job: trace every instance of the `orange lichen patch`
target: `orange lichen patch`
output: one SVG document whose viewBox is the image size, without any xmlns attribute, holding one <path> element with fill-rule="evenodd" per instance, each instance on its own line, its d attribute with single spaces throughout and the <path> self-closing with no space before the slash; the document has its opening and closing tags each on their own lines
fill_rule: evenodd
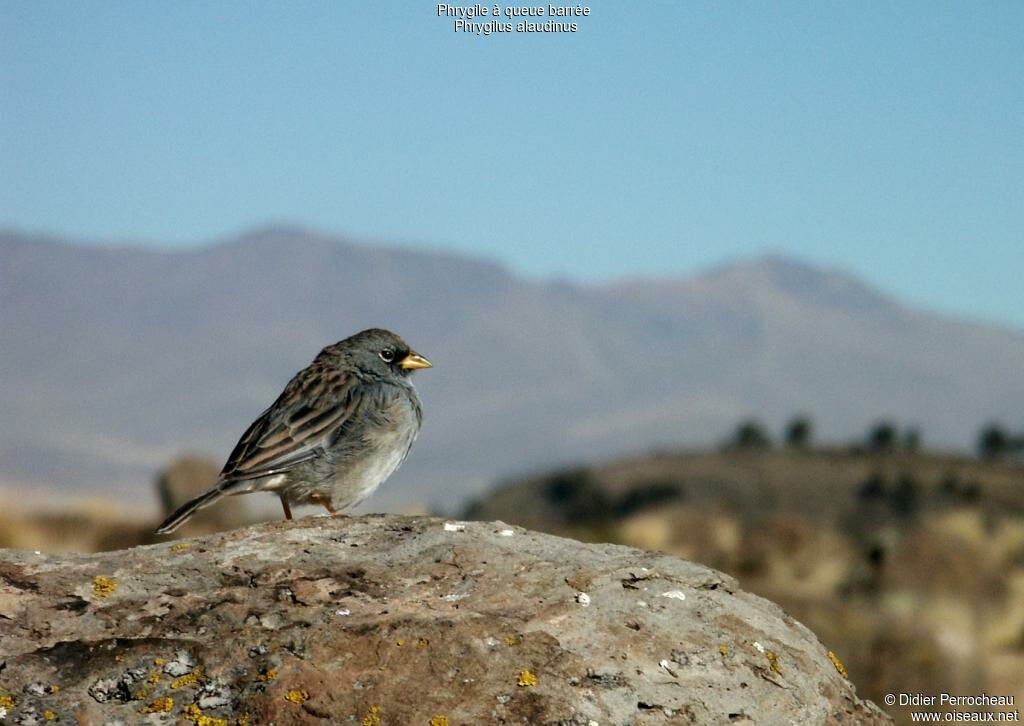
<svg viewBox="0 0 1024 726">
<path fill-rule="evenodd" d="M 111 595 L 117 588 L 119 583 L 115 579 L 103 576 L 96 576 L 93 581 L 93 590 L 95 595 L 100 598 L 105 598 Z"/>
<path fill-rule="evenodd" d="M 145 688 L 142 688 L 135 693 L 132 697 L 132 699 L 138 701 L 142 701 L 146 699 L 150 694 L 149 690 Z"/>
<path fill-rule="evenodd" d="M 538 680 L 536 675 L 532 672 L 528 670 L 525 670 L 520 672 L 517 684 L 520 687 L 532 687 L 537 685 Z"/>
<path fill-rule="evenodd" d="M 9 710 L 14 709 L 14 701 L 12 697 L 4 694 L 0 694 L 0 709 Z"/>
<path fill-rule="evenodd" d="M 43 718 L 47 721 L 53 721 L 57 719 L 57 715 L 54 711 L 50 710 L 46 710 L 43 714 Z"/>
<path fill-rule="evenodd" d="M 187 542 L 180 542 L 171 546 L 171 549 L 176 552 L 182 552 L 191 549 L 192 544 Z"/>
<path fill-rule="evenodd" d="M 291 689 L 285 694 L 284 698 L 290 702 L 297 704 L 303 703 L 311 698 L 307 690 L 301 689 Z"/>
<path fill-rule="evenodd" d="M 776 673 L 781 675 L 781 671 L 779 667 L 778 658 L 777 654 L 771 650 L 767 650 L 765 654 L 770 664 L 771 670 Z"/>
<path fill-rule="evenodd" d="M 224 719 L 213 717 L 203 714 L 201 709 L 195 704 L 190 704 L 182 710 L 182 717 L 186 720 L 201 726 L 229 726 L 228 721 Z"/>
<path fill-rule="evenodd" d="M 197 668 L 189 673 L 174 679 L 170 684 L 171 689 L 178 689 L 197 685 L 202 678 L 203 673 L 201 668 Z"/>
<path fill-rule="evenodd" d="M 174 703 L 173 699 L 169 697 L 165 697 L 156 699 L 139 710 L 139 714 L 169 713 L 173 709 Z"/>
<path fill-rule="evenodd" d="M 522 639 L 515 636 L 506 636 L 504 640 L 505 640 L 506 645 L 511 647 L 519 645 L 522 643 Z"/>
<path fill-rule="evenodd" d="M 844 678 L 848 679 L 848 674 L 845 666 L 836 654 L 832 651 L 828 651 L 827 656 L 833 664 L 839 674 Z"/>
<path fill-rule="evenodd" d="M 381 707 L 377 705 L 371 705 L 361 721 L 361 726 L 383 726 L 382 711 Z"/>
<path fill-rule="evenodd" d="M 730 654 L 730 650 L 729 646 L 725 645 L 721 645 L 718 650 L 719 650 L 720 655 L 724 656 L 728 656 Z"/>
<path fill-rule="evenodd" d="M 161 680 L 161 672 L 158 670 L 154 671 L 147 677 L 146 682 L 152 685 L 158 684 Z"/>
<path fill-rule="evenodd" d="M 263 682 L 268 682 L 276 678 L 278 674 L 278 668 L 271 668 L 261 672 L 257 675 L 257 679 Z"/>
<path fill-rule="evenodd" d="M 435 715 L 430 719 L 429 726 L 450 726 L 449 719 L 444 715 Z"/>
</svg>

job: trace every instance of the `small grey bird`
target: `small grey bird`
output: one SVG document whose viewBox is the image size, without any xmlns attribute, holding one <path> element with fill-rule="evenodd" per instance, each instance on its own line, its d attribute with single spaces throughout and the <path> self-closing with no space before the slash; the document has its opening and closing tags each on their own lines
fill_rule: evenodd
<svg viewBox="0 0 1024 726">
<path fill-rule="evenodd" d="M 422 425 L 422 407 L 410 377 L 413 370 L 432 367 L 430 361 L 414 351 L 397 335 L 382 329 L 368 329 L 323 349 L 311 364 L 294 376 L 274 403 L 251 424 L 236 445 L 212 489 L 179 507 L 157 528 L 156 533 L 171 533 L 195 512 L 225 496 L 261 491 L 277 492 L 287 519 L 291 519 L 290 505 L 321 503 L 331 514 L 357 506 L 397 470 L 408 455 Z"/>
</svg>

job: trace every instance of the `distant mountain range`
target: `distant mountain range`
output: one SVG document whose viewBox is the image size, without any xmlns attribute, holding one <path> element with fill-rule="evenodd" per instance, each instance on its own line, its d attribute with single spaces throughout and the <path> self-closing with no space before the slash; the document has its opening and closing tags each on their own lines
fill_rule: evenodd
<svg viewBox="0 0 1024 726">
<path fill-rule="evenodd" d="M 776 429 L 797 411 L 811 414 L 819 437 L 836 441 L 859 437 L 881 416 L 919 427 L 928 446 L 968 449 L 982 424 L 996 418 L 1019 427 L 1024 410 L 1024 333 L 915 310 L 847 275 L 774 256 L 734 263 L 696 277 L 589 285 L 523 279 L 492 263 L 450 254 L 358 244 L 295 227 L 268 227 L 202 249 L 170 253 L 132 246 L 86 246 L 8 231 L 0 235 L 0 482 L 10 487 L 49 487 L 77 492 L 106 490 L 148 506 L 154 471 L 184 450 L 206 452 L 221 461 L 249 422 L 274 398 L 289 378 L 325 345 L 369 326 L 391 327 L 436 363 L 416 378 L 427 411 L 423 433 L 407 465 L 368 503 L 372 510 L 424 504 L 451 509 L 495 480 L 560 464 L 658 448 L 696 447 L 722 441 L 742 417 L 755 416 Z"/>
</svg>

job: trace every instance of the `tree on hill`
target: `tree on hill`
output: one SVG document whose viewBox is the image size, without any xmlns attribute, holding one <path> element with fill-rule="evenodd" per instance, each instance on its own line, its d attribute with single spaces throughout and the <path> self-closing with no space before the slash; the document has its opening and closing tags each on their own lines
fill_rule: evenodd
<svg viewBox="0 0 1024 726">
<path fill-rule="evenodd" d="M 919 486 L 913 475 L 905 474 L 899 477 L 890 499 L 890 507 L 897 516 L 908 518 L 916 514 L 920 505 L 920 497 Z"/>
<path fill-rule="evenodd" d="M 886 496 L 887 492 L 885 480 L 881 472 L 875 471 L 867 478 L 862 482 L 858 490 L 858 495 L 861 499 L 866 501 L 882 499 Z"/>
<path fill-rule="evenodd" d="M 558 472 L 551 476 L 544 485 L 542 491 L 547 502 L 552 505 L 562 518 L 564 522 L 576 524 L 587 524 L 602 523 L 610 518 L 612 511 L 612 504 L 607 493 L 594 476 L 591 470 L 584 468 L 576 468 Z"/>
<path fill-rule="evenodd" d="M 806 449 L 811 443 L 813 431 L 813 425 L 809 416 L 802 414 L 791 419 L 786 428 L 785 437 L 787 446 L 797 449 Z"/>
<path fill-rule="evenodd" d="M 877 452 L 885 452 L 892 451 L 895 447 L 897 435 L 896 427 L 891 421 L 881 420 L 874 424 L 869 432 L 867 443 L 869 450 Z"/>
<path fill-rule="evenodd" d="M 992 421 L 979 432 L 977 447 L 978 453 L 981 458 L 996 459 L 1006 454 L 1010 450 L 1011 438 L 1002 425 Z"/>
<path fill-rule="evenodd" d="M 758 449 L 769 448 L 771 445 L 771 440 L 763 426 L 755 419 L 747 419 L 740 423 L 736 430 L 733 439 L 733 444 L 736 448 L 745 449 Z"/>
</svg>

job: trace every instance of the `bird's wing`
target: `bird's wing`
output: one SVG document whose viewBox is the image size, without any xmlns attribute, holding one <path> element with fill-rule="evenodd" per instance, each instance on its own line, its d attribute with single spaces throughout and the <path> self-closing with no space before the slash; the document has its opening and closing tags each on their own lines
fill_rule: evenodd
<svg viewBox="0 0 1024 726">
<path fill-rule="evenodd" d="M 281 473 L 321 455 L 331 439 L 343 430 L 359 400 L 353 393 L 357 381 L 353 375 L 315 363 L 294 377 L 277 400 L 251 424 L 234 448 L 220 475 L 221 481 L 244 480 Z"/>
</svg>

